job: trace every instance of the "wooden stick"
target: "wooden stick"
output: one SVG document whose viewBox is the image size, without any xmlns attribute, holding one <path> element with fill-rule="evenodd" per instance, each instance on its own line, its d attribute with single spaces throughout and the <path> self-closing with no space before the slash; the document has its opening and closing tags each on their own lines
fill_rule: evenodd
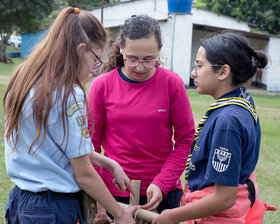
<svg viewBox="0 0 280 224">
<path fill-rule="evenodd" d="M 82 211 L 84 216 L 85 222 L 87 224 L 94 224 L 95 222 L 95 216 L 97 212 L 97 210 L 96 201 L 90 197 L 87 193 L 83 191 L 83 193 L 82 198 L 83 196 L 82 203 Z"/>
<path fill-rule="evenodd" d="M 133 213 L 133 217 L 134 217 L 138 219 L 144 220 L 146 222 L 152 222 L 158 215 L 159 217 L 159 214 L 143 209 L 139 208 L 141 209 L 139 209 L 135 212 Z M 129 205 L 119 202 L 118 202 L 122 208 L 127 208 L 128 206 Z M 184 224 L 184 222 L 180 222 L 179 224 Z M 135 216 L 136 214 L 136 217 Z"/>
<path fill-rule="evenodd" d="M 135 198 L 132 194 L 133 193 L 130 193 L 130 197 L 129 202 L 130 205 L 139 205 L 140 195 L 140 188 L 141 180 L 132 180 L 131 183 L 132 181 L 132 186 L 136 194 Z"/>
</svg>

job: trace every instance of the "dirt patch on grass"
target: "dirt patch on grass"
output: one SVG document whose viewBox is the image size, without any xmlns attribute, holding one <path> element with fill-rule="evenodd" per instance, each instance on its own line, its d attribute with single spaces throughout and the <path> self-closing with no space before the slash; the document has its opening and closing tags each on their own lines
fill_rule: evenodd
<svg viewBox="0 0 280 224">
<path fill-rule="evenodd" d="M 10 79 L 10 77 L 8 76 L 0 75 L 0 83 L 6 85 L 7 85 Z"/>
</svg>

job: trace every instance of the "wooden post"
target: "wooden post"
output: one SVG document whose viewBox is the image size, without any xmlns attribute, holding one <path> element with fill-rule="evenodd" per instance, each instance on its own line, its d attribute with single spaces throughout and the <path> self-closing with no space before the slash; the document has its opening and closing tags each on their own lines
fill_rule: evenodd
<svg viewBox="0 0 280 224">
<path fill-rule="evenodd" d="M 132 180 L 132 186 L 136 194 L 135 198 L 132 194 L 131 192 L 130 194 L 129 205 L 139 205 L 140 195 L 140 188 L 141 180 Z"/>
<path fill-rule="evenodd" d="M 87 193 L 83 191 L 82 200 L 82 211 L 84 218 L 86 224 L 95 224 L 95 216 L 97 212 L 97 208 L 96 201 L 90 197 Z"/>
</svg>

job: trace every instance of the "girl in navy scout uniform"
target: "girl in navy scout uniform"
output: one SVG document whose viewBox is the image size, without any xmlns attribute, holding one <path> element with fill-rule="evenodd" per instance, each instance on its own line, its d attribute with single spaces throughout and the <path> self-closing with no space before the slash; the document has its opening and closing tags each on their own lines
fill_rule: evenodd
<svg viewBox="0 0 280 224">
<path fill-rule="evenodd" d="M 259 156 L 261 133 L 259 120 L 253 99 L 246 91 L 242 84 L 247 82 L 258 70 L 266 67 L 268 60 L 265 54 L 261 51 L 255 51 L 249 45 L 246 39 L 242 35 L 230 32 L 224 32 L 203 41 L 197 53 L 195 64 L 192 74 L 198 93 L 212 96 L 215 100 L 201 120 L 198 125 L 192 147 L 186 167 L 186 184 L 184 194 L 182 198 L 182 207 L 165 211 L 159 217 L 154 220 L 153 224 L 169 224 L 184 221 L 189 224 L 200 223 L 207 224 L 228 223 L 261 223 L 262 216 L 264 209 L 275 209 L 257 199 L 258 188 L 255 179 L 254 172 Z M 252 219 L 259 219 L 256 222 Z"/>
<path fill-rule="evenodd" d="M 118 163 L 95 152 L 88 134 L 86 112 L 87 108 L 84 84 L 89 74 L 94 72 L 102 64 L 101 57 L 107 38 L 105 29 L 95 16 L 88 12 L 72 8 L 66 8 L 59 14 L 47 35 L 37 48 L 14 73 L 5 92 L 3 103 L 5 119 L 4 127 L 5 143 L 5 159 L 7 172 L 11 180 L 15 185 L 9 196 L 5 212 L 6 224 L 31 224 L 35 223 L 46 224 L 71 224 L 84 223 L 78 201 L 79 193 L 82 189 L 107 209 L 115 218 L 115 222 L 120 224 L 135 223 L 129 211 L 122 209 L 112 196 L 100 177 L 93 168 L 92 164 L 108 168 L 114 176 L 116 184 L 123 190 L 132 188 L 130 181 Z M 134 207 L 130 211 L 138 208 Z"/>
</svg>

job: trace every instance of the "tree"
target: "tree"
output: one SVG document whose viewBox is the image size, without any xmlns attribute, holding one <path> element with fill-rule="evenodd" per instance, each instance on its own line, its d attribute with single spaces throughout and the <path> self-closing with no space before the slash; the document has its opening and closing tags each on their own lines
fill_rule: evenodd
<svg viewBox="0 0 280 224">
<path fill-rule="evenodd" d="M 59 13 L 62 9 L 68 6 L 77 7 L 83 9 L 89 9 L 95 7 L 101 6 L 101 0 L 1 0 L 0 7 L 1 14 L 0 15 L 0 62 L 6 62 L 6 48 L 8 40 L 12 33 L 16 30 L 19 32 L 35 32 L 39 29 L 48 29 Z M 118 0 L 104 0 L 104 4 L 111 4 L 121 2 Z"/>
<path fill-rule="evenodd" d="M 0 45 L 0 62 L 6 62 L 6 48 L 9 38 L 14 31 L 17 30 L 20 32 L 35 32 L 39 26 L 42 19 L 46 17 L 50 13 L 52 12 L 54 4 L 53 5 L 54 0 L 1 0 L 0 7 L 1 14 L 0 15 L 0 36 L 1 40 Z"/>
<path fill-rule="evenodd" d="M 67 1 L 69 6 L 76 7 L 78 7 L 82 9 L 89 9 L 95 7 L 101 6 L 101 0 L 65 0 Z M 112 4 L 120 2 L 119 0 L 104 0 L 104 5 L 108 4 Z"/>
<path fill-rule="evenodd" d="M 203 8 L 206 9 L 242 20 L 250 23 L 255 25 L 257 27 L 253 30 L 273 34 L 280 34 L 280 0 L 197 0 L 194 4 L 195 7 Z"/>
</svg>

